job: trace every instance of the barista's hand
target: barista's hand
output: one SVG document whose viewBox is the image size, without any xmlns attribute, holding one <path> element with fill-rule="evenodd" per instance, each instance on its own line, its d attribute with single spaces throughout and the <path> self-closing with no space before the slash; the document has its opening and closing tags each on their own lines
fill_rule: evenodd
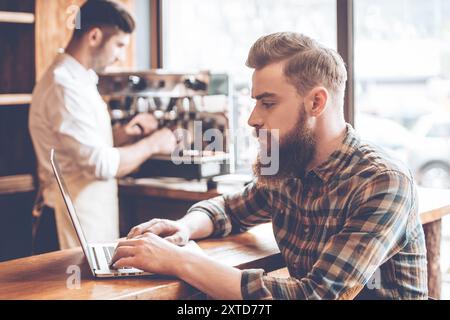
<svg viewBox="0 0 450 320">
<path fill-rule="evenodd" d="M 154 116 L 150 114 L 146 113 L 142 113 L 133 118 L 129 123 L 125 125 L 124 129 L 126 134 L 130 136 L 147 136 L 156 131 L 158 127 L 158 123 Z"/>
<path fill-rule="evenodd" d="M 132 229 L 129 233 L 127 237 L 129 239 L 137 238 L 143 235 L 148 234 L 154 234 L 164 238 L 168 241 L 172 243 L 177 245 L 182 246 L 186 245 L 190 239 L 190 233 L 187 227 L 182 223 L 175 221 L 159 219 L 154 219 L 150 221 L 137 226 Z"/>
<path fill-rule="evenodd" d="M 175 136 L 170 129 L 164 128 L 154 133 L 150 137 L 146 138 L 150 149 L 154 150 L 153 154 L 161 154 L 168 155 L 173 153 L 177 146 L 177 140 Z"/>
</svg>

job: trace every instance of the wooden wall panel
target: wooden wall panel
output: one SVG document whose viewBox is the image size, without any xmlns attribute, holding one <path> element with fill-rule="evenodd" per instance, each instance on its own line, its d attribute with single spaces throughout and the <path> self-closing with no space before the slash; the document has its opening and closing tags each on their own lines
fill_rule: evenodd
<svg viewBox="0 0 450 320">
<path fill-rule="evenodd" d="M 65 48 L 71 36 L 72 32 L 68 25 L 73 15 L 69 10 L 70 6 L 74 5 L 81 6 L 86 0 L 36 0 L 36 79 L 39 80 L 42 75 L 52 62 L 57 54 L 60 48 Z M 128 51 L 127 60 L 122 63 L 117 66 L 124 69 L 132 69 L 135 65 L 135 41 L 133 36 Z M 134 15 L 134 0 L 121 0 L 117 2 L 124 4 Z"/>
<path fill-rule="evenodd" d="M 9 0 L 0 0 L 0 11 L 24 12 L 30 13 L 34 13 L 35 5 L 34 0 L 17 0 L 13 1 Z"/>
<path fill-rule="evenodd" d="M 0 196 L 0 262 L 30 256 L 32 252 L 32 218 L 31 213 L 35 196 L 35 192 L 28 192 L 24 193 L 1 195 Z"/>
<path fill-rule="evenodd" d="M 16 24 L 0 23 L 0 94 L 7 94 L 30 93 L 34 86 L 34 29 L 32 24 Z"/>
<path fill-rule="evenodd" d="M 0 157 L 0 176 L 6 176 L 26 174 L 31 174 L 35 173 L 35 156 L 31 140 L 28 129 L 28 109 L 24 106 L 0 106 L 0 153 L 2 154 Z"/>
</svg>

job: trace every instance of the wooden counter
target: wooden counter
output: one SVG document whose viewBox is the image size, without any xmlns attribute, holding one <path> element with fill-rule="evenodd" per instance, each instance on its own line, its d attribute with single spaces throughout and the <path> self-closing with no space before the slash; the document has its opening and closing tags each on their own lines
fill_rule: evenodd
<svg viewBox="0 0 450 320">
<path fill-rule="evenodd" d="M 439 220 L 446 215 L 450 214 L 450 190 L 435 189 L 423 188 L 419 188 L 419 209 L 421 221 L 424 225 L 429 223 L 434 222 Z"/>
<path fill-rule="evenodd" d="M 239 191 L 243 186 L 243 184 L 221 186 L 218 189 L 208 190 L 205 181 L 186 181 L 182 179 L 175 179 L 170 178 L 166 179 L 148 179 L 126 180 L 119 180 L 119 186 L 121 194 L 126 195 L 150 197 L 155 197 L 169 199 L 189 201 L 200 201 L 216 197 L 228 192 Z"/>
<path fill-rule="evenodd" d="M 169 219 L 180 218 L 189 207 L 196 202 L 218 196 L 224 193 L 238 191 L 240 186 L 235 187 L 227 185 L 217 190 L 207 190 L 205 183 L 195 182 L 191 182 L 183 184 L 160 184 L 156 181 L 152 179 L 143 179 L 131 184 L 122 183 L 120 186 L 121 194 L 133 197 L 131 201 L 137 214 L 134 221 L 130 221 L 125 229 L 129 229 L 130 225 L 140 223 L 156 216 L 163 217 L 168 212 L 177 213 L 177 215 L 168 217 Z M 441 218 L 450 213 L 450 190 L 418 188 L 419 200 L 419 211 L 425 234 L 427 250 L 428 270 L 428 283 L 430 295 L 435 298 L 440 298 L 441 286 L 440 248 L 441 240 Z M 169 205 L 170 210 L 167 209 Z"/>
<path fill-rule="evenodd" d="M 88 269 L 81 248 L 1 263 L 0 268 L 0 299 L 29 299 L 33 300 L 48 299 L 102 300 L 133 299 L 199 299 L 204 297 L 199 291 L 187 284 L 177 279 L 159 276 L 128 279 L 111 279 L 97 280 L 93 279 Z M 252 268 L 262 268 L 269 272 L 284 267 L 283 262 L 274 238 L 270 223 L 257 227 L 246 233 L 222 239 L 212 239 L 199 242 L 200 247 L 210 256 L 228 265 L 243 269 Z M 429 201 L 422 201 L 421 207 L 421 218 L 424 223 L 428 246 L 430 245 L 430 235 L 426 227 L 436 223 L 440 224 L 442 216 L 450 213 L 450 191 L 433 191 L 421 189 L 420 194 L 426 194 L 437 198 Z M 437 275 L 435 269 L 429 270 L 430 295 L 439 299 L 440 293 L 440 282 L 436 282 L 440 277 L 440 269 Z M 67 285 L 73 275 L 67 272 L 71 266 L 79 266 L 81 270 L 81 281 L 79 290 Z M 428 256 L 429 261 L 436 260 L 434 256 Z M 436 241 L 437 234 L 431 236 Z M 437 253 L 429 249 L 429 253 Z M 429 263 L 429 267 L 434 265 Z"/>
<path fill-rule="evenodd" d="M 81 249 L 73 249 L 2 263 L 0 265 L 0 300 L 10 300 L 14 299 L 27 300 L 111 300 L 136 299 L 162 299 L 166 300 L 179 299 L 198 299 L 203 297 L 201 293 L 189 285 L 177 279 L 159 276 L 121 279 L 107 279 L 97 280 L 93 279 L 86 263 Z M 283 264 L 278 248 L 275 242 L 270 223 L 255 228 L 247 233 L 222 239 L 207 240 L 199 242 L 200 247 L 210 256 L 228 265 L 244 269 L 249 268 L 264 268 L 269 271 L 282 268 Z M 80 289 L 72 288 L 71 273 L 66 273 L 71 266 L 79 266 L 81 270 L 81 278 Z"/>
<path fill-rule="evenodd" d="M 441 295 L 442 278 L 441 263 L 440 264 L 441 256 L 442 222 L 442 218 L 450 213 L 450 190 L 433 189 L 419 188 L 419 209 L 421 221 L 423 225 L 425 236 L 427 250 L 428 272 L 428 281 L 429 295 L 434 298 L 440 299 Z"/>
<path fill-rule="evenodd" d="M 166 184 L 157 181 L 159 179 L 143 179 L 130 182 L 123 180 L 119 182 L 120 191 L 122 195 L 126 195 L 146 197 L 151 197 L 186 201 L 191 202 L 195 202 L 213 198 L 228 192 L 240 191 L 241 185 L 236 186 L 228 185 L 220 186 L 219 189 L 207 190 L 205 182 L 191 181 L 182 183 Z M 430 223 L 438 220 L 450 213 L 450 190 L 434 189 L 424 188 L 418 187 L 419 199 L 419 211 L 422 224 Z"/>
</svg>

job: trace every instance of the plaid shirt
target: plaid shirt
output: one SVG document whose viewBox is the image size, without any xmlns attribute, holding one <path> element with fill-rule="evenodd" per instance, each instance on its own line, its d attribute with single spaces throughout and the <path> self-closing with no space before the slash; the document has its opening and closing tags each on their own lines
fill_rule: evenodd
<svg viewBox="0 0 450 320">
<path fill-rule="evenodd" d="M 326 162 L 299 178 L 286 179 L 281 186 L 273 189 L 262 188 L 253 183 L 240 192 L 201 202 L 192 207 L 189 212 L 199 210 L 208 214 L 214 225 L 214 236 L 224 236 L 245 231 L 258 224 L 272 222 L 275 238 L 291 275 L 288 279 L 270 277 L 262 269 L 243 270 L 241 289 L 244 299 L 347 299 L 352 297 L 375 299 L 427 299 L 427 265 L 424 235 L 418 214 L 416 189 L 409 171 L 374 147 L 361 141 L 349 124 L 347 134 L 339 150 L 335 151 Z"/>
</svg>

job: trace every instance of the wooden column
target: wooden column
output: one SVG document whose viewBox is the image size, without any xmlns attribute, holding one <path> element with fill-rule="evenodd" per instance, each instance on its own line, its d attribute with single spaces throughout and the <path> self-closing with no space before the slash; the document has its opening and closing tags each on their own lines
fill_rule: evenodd
<svg viewBox="0 0 450 320">
<path fill-rule="evenodd" d="M 45 71 L 52 63 L 60 48 L 65 48 L 70 40 L 73 30 L 69 27 L 71 19 L 73 20 L 74 14 L 72 6 L 81 6 L 87 0 L 36 0 L 36 77 L 38 81 Z M 132 69 L 135 65 L 135 40 L 133 35 L 128 49 L 127 60 L 117 65 L 117 67 L 125 69 Z M 134 9 L 134 0 L 122 0 L 120 1 L 133 15 Z"/>
<path fill-rule="evenodd" d="M 439 220 L 426 224 L 423 226 L 425 234 L 426 246 L 427 250 L 428 272 L 428 280 L 429 296 L 436 299 L 440 299 L 441 295 L 441 281 L 440 258 L 441 234 L 441 229 L 442 221 L 440 218 Z"/>
<path fill-rule="evenodd" d="M 348 77 L 347 85 L 345 95 L 344 108 L 345 118 L 347 122 L 353 125 L 355 121 L 354 102 L 354 24 L 354 19 L 353 0 L 337 0 L 337 30 L 338 52 L 342 57 L 347 67 Z"/>
<path fill-rule="evenodd" d="M 150 11 L 151 34 L 150 38 L 151 44 L 151 69 L 161 69 L 163 66 L 163 61 L 162 38 L 162 5 L 161 0 L 150 0 L 151 12 Z"/>
</svg>

